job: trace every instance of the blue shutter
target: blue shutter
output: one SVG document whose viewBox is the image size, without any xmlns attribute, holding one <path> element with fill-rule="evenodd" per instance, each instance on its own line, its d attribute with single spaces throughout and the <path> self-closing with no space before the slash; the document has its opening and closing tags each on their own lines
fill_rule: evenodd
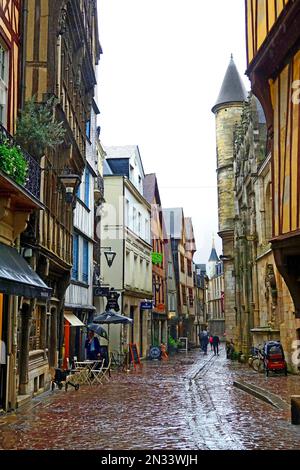
<svg viewBox="0 0 300 470">
<path fill-rule="evenodd" d="M 83 270 L 82 281 L 87 284 L 88 284 L 89 280 L 89 248 L 88 241 L 84 240 L 83 241 Z"/>
<path fill-rule="evenodd" d="M 90 140 L 91 136 L 91 121 L 89 120 L 90 121 L 86 121 L 86 135 L 89 140 Z"/>
<path fill-rule="evenodd" d="M 74 280 L 78 280 L 78 272 L 79 262 L 78 264 L 79 258 L 78 259 L 79 249 L 79 239 L 78 235 L 73 234 L 73 259 L 72 278 Z"/>
<path fill-rule="evenodd" d="M 77 198 L 81 199 L 80 198 L 80 192 L 81 184 L 77 187 L 76 194 Z"/>
<path fill-rule="evenodd" d="M 84 201 L 86 206 L 89 207 L 89 203 L 90 185 L 90 174 L 88 169 L 86 169 L 85 172 L 85 197 Z"/>
</svg>

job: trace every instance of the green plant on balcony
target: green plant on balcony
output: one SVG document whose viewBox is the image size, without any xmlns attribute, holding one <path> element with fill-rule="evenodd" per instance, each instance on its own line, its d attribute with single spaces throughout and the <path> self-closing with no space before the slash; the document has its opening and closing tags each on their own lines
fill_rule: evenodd
<svg viewBox="0 0 300 470">
<path fill-rule="evenodd" d="M 18 143 L 32 155 L 37 158 L 41 158 L 45 153 L 46 148 L 54 149 L 59 145 L 63 143 L 66 131 L 63 126 L 63 122 L 58 122 L 54 116 L 54 111 L 57 101 L 55 97 L 52 97 L 44 103 L 36 103 L 36 98 L 34 95 L 30 100 L 26 102 L 24 109 L 20 112 L 20 116 L 17 123 L 17 129 L 15 137 Z"/>
<path fill-rule="evenodd" d="M 0 145 L 0 169 L 7 174 L 11 178 L 19 184 L 23 186 L 25 185 L 28 173 L 28 164 L 22 153 L 21 149 L 17 146 L 10 146 L 8 142 L 2 142 Z"/>
</svg>

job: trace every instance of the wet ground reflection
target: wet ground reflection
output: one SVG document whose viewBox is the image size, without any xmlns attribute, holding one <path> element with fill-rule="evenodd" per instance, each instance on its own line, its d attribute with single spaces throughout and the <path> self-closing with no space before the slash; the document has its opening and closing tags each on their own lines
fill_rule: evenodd
<svg viewBox="0 0 300 470">
<path fill-rule="evenodd" d="M 232 386 L 233 380 L 239 378 L 266 385 L 264 378 L 255 374 L 247 368 L 227 361 L 223 350 L 220 357 L 204 356 L 197 350 L 186 355 L 178 355 L 167 362 L 147 362 L 141 371 L 126 373 L 113 373 L 110 383 L 96 386 L 84 386 L 77 392 L 71 389 L 66 393 L 58 390 L 42 399 L 35 399 L 32 405 L 13 415 L 0 419 L 0 449 L 105 449 L 109 450 L 142 449 L 300 449 L 300 430 L 289 424 L 287 413 L 279 411 Z M 288 399 L 288 394 L 299 386 L 299 377 L 269 378 L 266 387 L 280 389 L 284 397 Z"/>
</svg>

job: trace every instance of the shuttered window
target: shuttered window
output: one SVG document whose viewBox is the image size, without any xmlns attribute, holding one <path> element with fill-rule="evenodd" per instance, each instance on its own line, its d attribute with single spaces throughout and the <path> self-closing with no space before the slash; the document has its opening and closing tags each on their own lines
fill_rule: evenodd
<svg viewBox="0 0 300 470">
<path fill-rule="evenodd" d="M 73 259 L 72 278 L 74 280 L 78 280 L 79 259 L 78 254 L 79 256 L 79 236 L 75 234 L 73 236 Z"/>
<path fill-rule="evenodd" d="M 85 205 L 89 208 L 90 190 L 90 173 L 88 169 L 86 167 L 85 174 L 85 190 L 84 201 Z"/>
<path fill-rule="evenodd" d="M 82 281 L 87 284 L 88 284 L 89 280 L 89 245 L 87 240 L 83 240 L 83 264 Z"/>
</svg>

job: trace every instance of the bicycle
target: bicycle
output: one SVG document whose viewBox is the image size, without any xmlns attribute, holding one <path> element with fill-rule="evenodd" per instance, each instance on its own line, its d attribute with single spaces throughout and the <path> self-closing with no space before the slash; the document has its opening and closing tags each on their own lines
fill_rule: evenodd
<svg viewBox="0 0 300 470">
<path fill-rule="evenodd" d="M 127 360 L 126 362 L 127 357 L 126 354 L 123 354 L 117 351 L 112 351 L 111 354 L 111 367 L 116 369 L 119 370 L 123 370 L 126 368 Z"/>
<path fill-rule="evenodd" d="M 263 372 L 265 367 L 264 364 L 264 355 L 261 348 L 260 347 L 261 345 L 257 346 L 259 347 L 255 347 L 254 346 L 252 355 L 249 358 L 248 362 L 249 366 L 253 368 L 256 372 Z"/>
</svg>

